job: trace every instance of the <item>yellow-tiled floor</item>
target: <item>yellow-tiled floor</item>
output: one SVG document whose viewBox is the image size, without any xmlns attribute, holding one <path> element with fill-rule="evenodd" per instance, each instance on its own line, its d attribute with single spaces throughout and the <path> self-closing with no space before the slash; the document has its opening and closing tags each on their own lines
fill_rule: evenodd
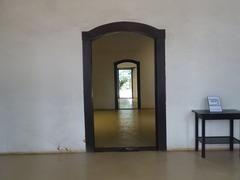
<svg viewBox="0 0 240 180">
<path fill-rule="evenodd" d="M 96 147 L 133 147 L 152 146 L 156 146 L 155 137 L 155 109 L 144 109 L 142 110 L 125 110 L 113 111 L 115 110 L 109 111 L 95 111 L 94 114 L 95 141 Z"/>
</svg>

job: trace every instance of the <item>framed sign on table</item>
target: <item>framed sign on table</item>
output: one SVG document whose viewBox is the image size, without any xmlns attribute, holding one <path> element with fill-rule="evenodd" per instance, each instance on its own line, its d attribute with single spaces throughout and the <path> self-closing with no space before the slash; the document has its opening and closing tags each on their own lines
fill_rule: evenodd
<svg viewBox="0 0 240 180">
<path fill-rule="evenodd" d="M 208 101 L 209 111 L 212 112 L 222 112 L 222 110 L 221 101 L 219 96 L 209 96 L 207 97 Z"/>
</svg>

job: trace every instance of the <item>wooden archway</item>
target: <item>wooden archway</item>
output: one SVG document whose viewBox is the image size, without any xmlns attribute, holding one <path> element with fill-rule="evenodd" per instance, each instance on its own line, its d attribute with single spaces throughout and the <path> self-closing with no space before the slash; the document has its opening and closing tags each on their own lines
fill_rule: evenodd
<svg viewBox="0 0 240 180">
<path fill-rule="evenodd" d="M 155 43 L 155 93 L 156 123 L 155 121 L 156 129 L 156 150 L 163 150 L 163 151 L 167 149 L 166 142 L 166 94 L 165 61 L 165 29 L 158 29 L 148 25 L 140 23 L 132 22 L 114 22 L 97 27 L 91 30 L 86 32 L 82 32 L 83 46 L 83 64 L 84 98 L 84 104 L 85 124 L 86 146 L 87 151 L 90 152 L 95 151 L 94 125 L 93 114 L 92 88 L 92 44 L 93 40 L 97 39 L 109 33 L 117 32 L 121 31 L 130 32 L 134 32 L 142 34 L 149 37 L 153 38 Z"/>
</svg>

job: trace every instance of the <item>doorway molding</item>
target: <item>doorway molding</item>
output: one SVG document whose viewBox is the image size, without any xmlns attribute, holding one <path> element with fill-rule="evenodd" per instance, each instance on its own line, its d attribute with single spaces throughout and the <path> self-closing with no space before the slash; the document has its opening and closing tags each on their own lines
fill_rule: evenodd
<svg viewBox="0 0 240 180">
<path fill-rule="evenodd" d="M 137 71 L 137 101 L 138 105 L 137 109 L 141 109 L 141 90 L 140 86 L 141 88 L 140 79 L 140 62 L 132 59 L 125 59 L 121 60 L 114 62 L 114 81 L 115 97 L 115 110 L 117 110 L 119 109 L 119 105 L 118 101 L 119 97 L 119 83 L 118 68 L 117 66 L 122 63 L 132 63 L 136 65 Z"/>
<path fill-rule="evenodd" d="M 155 124 L 156 128 L 156 150 L 160 150 L 164 151 L 167 149 L 166 136 L 166 89 L 165 66 L 165 30 L 156 28 L 145 24 L 134 22 L 120 21 L 122 22 L 115 22 L 99 26 L 89 31 L 82 32 L 83 47 L 83 76 L 84 104 L 85 126 L 85 132 L 86 148 L 87 152 L 92 152 L 96 151 L 95 144 L 94 129 L 93 108 L 92 85 L 92 42 L 97 39 L 109 33 L 117 32 L 121 31 L 128 32 L 134 32 L 150 37 L 154 39 L 155 47 L 155 58 L 154 62 L 155 66 L 155 96 L 156 120 Z"/>
</svg>

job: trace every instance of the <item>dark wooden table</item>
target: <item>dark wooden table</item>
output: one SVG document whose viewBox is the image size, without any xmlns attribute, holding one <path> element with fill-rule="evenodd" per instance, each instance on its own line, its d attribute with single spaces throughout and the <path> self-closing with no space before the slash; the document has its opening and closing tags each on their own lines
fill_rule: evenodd
<svg viewBox="0 0 240 180">
<path fill-rule="evenodd" d="M 205 145 L 208 144 L 229 144 L 229 148 L 231 152 L 232 150 L 233 152 L 234 144 L 240 144 L 240 140 L 234 137 L 234 120 L 240 120 L 240 111 L 238 110 L 227 110 L 227 109 L 220 112 L 211 112 L 208 110 L 192 110 L 193 113 L 195 113 L 195 151 L 198 151 L 199 147 L 199 141 L 202 145 L 202 155 L 201 153 L 202 158 L 205 158 Z M 206 120 L 229 120 L 229 130 L 230 128 L 229 136 L 214 136 L 206 137 L 205 134 L 205 124 Z M 203 120 L 202 121 L 202 136 L 200 137 L 198 132 L 199 128 L 198 129 L 199 123 L 199 119 Z"/>
</svg>

